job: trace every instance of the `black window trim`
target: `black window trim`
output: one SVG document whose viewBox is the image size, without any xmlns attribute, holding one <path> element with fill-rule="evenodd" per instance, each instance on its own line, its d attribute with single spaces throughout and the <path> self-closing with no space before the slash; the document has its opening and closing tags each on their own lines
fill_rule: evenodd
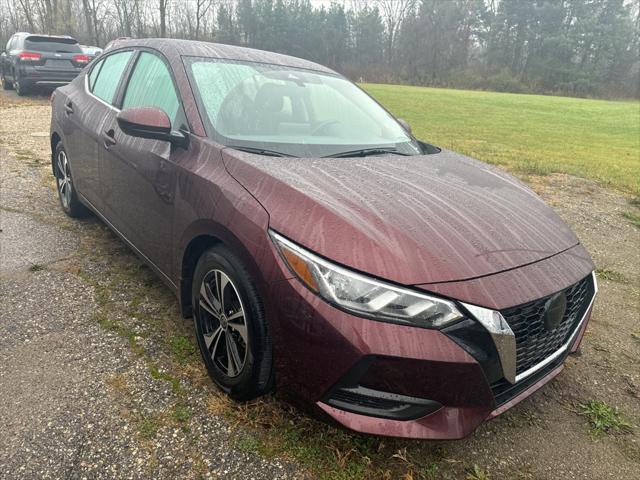
<svg viewBox="0 0 640 480">
<path fill-rule="evenodd" d="M 91 78 L 90 78 L 93 73 L 93 71 L 97 69 L 96 76 L 96 81 L 101 69 L 104 64 L 104 58 L 102 58 L 92 66 L 89 70 L 86 75 L 87 77 L 87 81 L 88 91 L 92 93 L 94 85 L 95 85 L 95 80 L 93 86 L 91 83 Z"/>
</svg>

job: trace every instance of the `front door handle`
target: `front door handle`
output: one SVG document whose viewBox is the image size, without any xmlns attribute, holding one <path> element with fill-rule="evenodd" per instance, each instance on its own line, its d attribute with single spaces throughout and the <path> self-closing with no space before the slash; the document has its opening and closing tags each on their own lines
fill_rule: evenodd
<svg viewBox="0 0 640 480">
<path fill-rule="evenodd" d="M 74 110 L 73 109 L 73 105 L 71 101 L 68 101 L 64 106 L 65 111 L 68 115 L 73 114 Z"/>
<path fill-rule="evenodd" d="M 117 143 L 115 139 L 115 131 L 112 129 L 105 131 L 103 134 L 104 147 L 107 149 Z"/>
</svg>

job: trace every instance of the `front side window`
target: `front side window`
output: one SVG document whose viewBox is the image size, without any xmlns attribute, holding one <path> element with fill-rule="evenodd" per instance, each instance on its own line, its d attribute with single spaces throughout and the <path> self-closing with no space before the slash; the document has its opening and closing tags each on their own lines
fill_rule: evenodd
<svg viewBox="0 0 640 480">
<path fill-rule="evenodd" d="M 131 50 L 110 55 L 102 60 L 101 64 L 97 64 L 92 70 L 89 79 L 92 93 L 96 96 L 109 104 L 113 104 L 114 96 L 123 73 L 132 54 Z M 98 77 L 94 79 L 91 87 L 92 77 L 95 73 Z"/>
<path fill-rule="evenodd" d="M 180 103 L 168 67 L 157 55 L 146 52 L 141 52 L 131 75 L 123 101 L 122 108 L 137 107 L 156 107 L 166 112 L 174 128 L 179 121 Z"/>
<path fill-rule="evenodd" d="M 185 62 L 209 131 L 209 135 L 224 145 L 263 149 L 300 157 L 329 156 L 350 150 L 388 148 L 409 155 L 422 153 L 418 144 L 398 123 L 394 118 L 354 84 L 339 76 L 284 66 L 207 58 L 189 57 Z"/>
</svg>

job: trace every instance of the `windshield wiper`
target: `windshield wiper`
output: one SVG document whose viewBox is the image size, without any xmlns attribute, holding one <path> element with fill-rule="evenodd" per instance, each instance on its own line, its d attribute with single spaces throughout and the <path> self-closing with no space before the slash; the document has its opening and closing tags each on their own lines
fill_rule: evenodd
<svg viewBox="0 0 640 480">
<path fill-rule="evenodd" d="M 245 152 L 268 156 L 281 157 L 295 157 L 292 155 L 272 150 L 259 148 L 255 147 L 241 146 L 227 145 L 226 147 Z"/>
<path fill-rule="evenodd" d="M 358 157 L 362 157 L 374 155 L 389 154 L 389 153 L 399 155 L 405 156 L 409 156 L 409 154 L 399 151 L 395 148 L 391 147 L 387 148 L 381 147 L 375 148 L 366 148 L 344 152 L 339 153 L 325 156 L 328 158 L 335 158 Z"/>
</svg>

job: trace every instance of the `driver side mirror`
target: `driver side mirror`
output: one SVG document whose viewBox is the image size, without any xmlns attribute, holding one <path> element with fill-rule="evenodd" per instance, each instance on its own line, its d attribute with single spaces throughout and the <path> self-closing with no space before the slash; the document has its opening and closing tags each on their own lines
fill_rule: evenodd
<svg viewBox="0 0 640 480">
<path fill-rule="evenodd" d="M 412 129 L 409 123 L 405 120 L 401 118 L 397 118 L 398 123 L 402 126 L 404 130 L 408 132 L 410 134 L 412 134 Z"/>
<path fill-rule="evenodd" d="M 167 141 L 177 146 L 184 148 L 188 147 L 188 137 L 181 132 L 171 130 L 171 122 L 167 114 L 162 110 L 156 107 L 132 107 L 119 112 L 116 119 L 121 130 L 126 134 L 135 137 Z"/>
</svg>

